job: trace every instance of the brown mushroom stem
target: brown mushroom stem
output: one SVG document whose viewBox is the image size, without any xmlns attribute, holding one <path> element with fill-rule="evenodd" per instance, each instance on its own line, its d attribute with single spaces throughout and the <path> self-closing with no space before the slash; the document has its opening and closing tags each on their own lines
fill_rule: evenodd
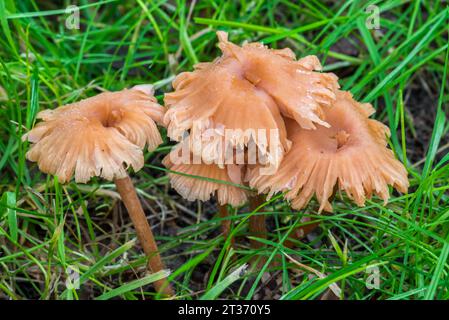
<svg viewBox="0 0 449 320">
<path fill-rule="evenodd" d="M 136 230 L 137 235 L 145 253 L 148 257 L 148 268 L 151 272 L 155 273 L 164 269 L 165 267 L 160 256 L 156 242 L 149 224 L 137 195 L 136 191 L 130 178 L 128 176 L 124 178 L 114 180 L 118 191 Z M 174 292 L 170 285 L 166 279 L 162 279 L 154 282 L 154 286 L 157 292 L 165 296 L 173 296 Z"/>
<path fill-rule="evenodd" d="M 231 220 L 225 218 L 229 217 L 229 213 L 226 205 L 218 205 L 219 209 L 219 217 L 227 220 L 221 220 L 221 227 L 223 236 L 225 240 L 226 240 L 230 233 L 231 229 Z M 231 245 L 234 245 L 234 238 L 232 238 L 231 241 Z"/>
<path fill-rule="evenodd" d="M 264 239 L 268 238 L 267 237 L 267 232 L 265 215 L 255 215 L 255 214 L 249 217 L 249 227 L 250 235 L 256 237 Z M 249 198 L 249 207 L 251 212 L 255 211 L 261 204 L 265 202 L 265 198 L 261 195 L 257 195 Z M 250 239 L 251 248 L 256 249 L 263 247 L 263 243 L 256 240 Z"/>
</svg>

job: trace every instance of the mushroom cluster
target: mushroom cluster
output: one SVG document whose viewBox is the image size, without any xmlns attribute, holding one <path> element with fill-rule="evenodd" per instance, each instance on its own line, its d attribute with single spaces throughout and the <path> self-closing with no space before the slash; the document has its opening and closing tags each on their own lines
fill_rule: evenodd
<svg viewBox="0 0 449 320">
<path fill-rule="evenodd" d="M 193 167 L 190 160 L 177 164 L 177 171 L 184 173 L 194 171 L 205 178 L 216 178 L 220 172 L 225 181 L 241 184 L 245 181 L 248 166 L 255 164 L 248 161 L 250 149 L 254 151 L 257 162 L 276 171 L 285 155 L 291 148 L 291 142 L 287 136 L 284 117 L 294 118 L 304 128 L 313 129 L 318 125 L 329 126 L 323 119 L 324 109 L 330 107 L 335 100 L 335 93 L 338 87 L 337 78 L 334 74 L 316 72 L 322 68 L 315 56 L 309 56 L 297 61 L 291 49 L 273 50 L 259 43 L 249 43 L 240 47 L 228 41 L 226 33 L 218 31 L 219 47 L 224 54 L 213 62 L 197 64 L 193 72 L 185 72 L 178 75 L 173 83 L 174 92 L 165 95 L 165 104 L 168 109 L 164 117 L 164 123 L 168 129 L 168 136 L 172 139 L 188 146 L 187 152 L 200 159 Z M 205 181 L 199 188 L 191 188 L 192 178 L 186 176 L 176 177 L 172 173 L 173 187 L 187 199 L 208 200 L 215 192 L 224 193 L 229 186 L 208 185 Z M 233 198 L 218 196 L 220 204 L 242 205 L 248 195 L 235 190 Z M 177 154 L 181 148 L 177 147 L 167 158 L 181 159 Z M 173 170 L 173 161 L 165 160 L 166 165 Z M 236 159 L 240 154 L 244 160 L 239 163 Z"/>
<path fill-rule="evenodd" d="M 271 49 L 260 43 L 247 43 L 240 46 L 229 42 L 226 32 L 217 32 L 222 55 L 212 62 L 197 64 L 194 71 L 179 74 L 173 82 L 174 91 L 165 95 L 165 104 L 168 109 L 164 117 L 164 123 L 168 129 L 168 136 L 181 143 L 163 160 L 167 167 L 182 174 L 170 173 L 172 185 L 187 200 L 207 200 L 216 193 L 219 204 L 237 206 L 255 198 L 255 194 L 245 189 L 239 189 L 238 185 L 248 186 L 260 193 L 267 193 L 269 197 L 278 192 L 285 192 L 285 198 L 290 200 L 293 208 L 302 209 L 315 196 L 320 204 L 319 211 L 333 211 L 329 200 L 337 189 L 344 191 L 359 207 L 374 194 L 387 201 L 389 197 L 389 185 L 405 193 L 408 187 L 407 171 L 387 146 L 388 128 L 378 121 L 368 118 L 375 112 L 371 105 L 359 103 L 353 99 L 350 93 L 339 90 L 338 79 L 334 74 L 321 72 L 322 68 L 316 56 L 308 56 L 297 60 L 293 52 L 287 48 L 279 50 Z M 254 215 L 250 219 L 250 231 L 264 229 L 264 220 Z M 185 150 L 187 161 L 175 163 L 173 159 L 180 160 L 180 150 Z M 256 163 L 248 161 L 255 152 Z M 235 161 L 239 154 L 244 162 Z M 223 180 L 222 184 L 210 179 Z M 196 158 L 197 162 L 192 164 L 191 158 Z"/>
<path fill-rule="evenodd" d="M 374 112 L 373 106 L 355 101 L 350 93 L 339 89 L 338 79 L 334 74 L 323 72 L 317 57 L 311 55 L 297 60 L 291 49 L 274 50 L 260 43 L 247 43 L 240 46 L 229 42 L 226 32 L 217 32 L 222 55 L 213 61 L 196 65 L 194 71 L 179 74 L 173 82 L 174 92 L 165 94 L 164 100 L 167 110 L 157 103 L 151 86 L 144 85 L 117 92 L 108 92 L 53 110 L 44 110 L 37 115 L 42 121 L 23 137 L 32 144 L 26 158 L 37 163 L 41 171 L 57 176 L 61 183 L 68 182 L 74 176 L 76 182 L 85 183 L 95 176 L 114 181 L 136 229 L 137 235 L 148 258 L 148 267 L 153 273 L 164 268 L 154 237 L 127 171 L 128 166 L 138 172 L 144 165 L 143 149 L 154 150 L 162 141 L 157 124 L 165 126 L 169 137 L 178 143 L 162 162 L 168 169 L 172 187 L 188 200 L 206 201 L 215 195 L 220 206 L 223 233 L 229 233 L 231 224 L 227 219 L 226 205 L 237 207 L 249 201 L 252 211 L 262 203 L 258 194 L 284 193 L 294 209 L 303 209 L 315 195 L 319 205 L 318 211 L 332 212 L 331 198 L 337 190 L 342 191 L 359 206 L 363 206 L 366 200 L 375 194 L 387 203 L 389 196 L 389 185 L 401 192 L 406 192 L 408 187 L 407 171 L 387 146 L 389 131 L 386 126 L 370 117 Z M 249 231 L 261 238 L 266 234 L 264 217 L 251 213 Z M 174 295 L 170 285 L 163 279 L 154 283 L 158 292 L 168 295 Z"/>
</svg>

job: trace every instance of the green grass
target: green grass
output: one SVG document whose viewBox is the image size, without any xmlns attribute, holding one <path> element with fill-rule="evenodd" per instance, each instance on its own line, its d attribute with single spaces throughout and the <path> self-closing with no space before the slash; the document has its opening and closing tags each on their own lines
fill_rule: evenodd
<svg viewBox="0 0 449 320">
<path fill-rule="evenodd" d="M 87 185 L 59 184 L 55 178 L 39 173 L 35 165 L 24 160 L 28 145 L 20 137 L 34 125 L 37 112 L 89 97 L 103 90 L 116 90 L 142 83 L 156 83 L 158 99 L 171 90 L 170 83 L 176 73 L 192 69 L 193 64 L 214 59 L 220 53 L 216 46 L 215 30 L 229 30 L 231 40 L 240 43 L 246 40 L 261 41 L 273 47 L 290 47 L 300 56 L 317 54 L 327 70 L 338 74 L 342 88 L 351 91 L 358 100 L 372 103 L 377 111 L 375 117 L 389 125 L 392 132 L 390 146 L 407 167 L 411 183 L 410 192 L 404 196 L 394 193 L 386 206 L 377 198 L 368 201 L 366 207 L 358 208 L 343 196 L 336 196 L 333 216 L 316 216 L 316 203 L 301 211 L 293 211 L 279 195 L 266 203 L 263 208 L 272 228 L 265 249 L 255 250 L 248 246 L 247 219 L 252 214 L 247 207 L 232 210 L 237 247 L 233 248 L 219 234 L 220 219 L 213 203 L 187 203 L 170 190 L 167 174 L 160 161 L 173 143 L 167 141 L 154 152 L 146 154 L 146 168 L 132 176 L 161 246 L 162 255 L 171 271 L 170 277 L 180 297 L 187 299 L 213 298 L 256 299 L 266 296 L 283 299 L 317 299 L 333 284 L 339 286 L 341 299 L 449 299 L 449 199 L 448 109 L 449 93 L 447 80 L 449 10 L 442 1 L 285 1 L 235 1 L 213 0 L 197 1 L 194 6 L 183 1 L 80 1 L 81 30 L 68 30 L 65 25 L 67 1 L 50 2 L 4 0 L 0 4 L 0 298 L 23 299 L 98 299 L 119 298 L 132 300 L 155 297 L 151 284 L 162 275 L 145 275 L 146 260 L 134 238 L 135 234 L 112 184 L 101 180 L 94 180 Z M 320 231 L 290 249 L 282 245 L 287 235 L 305 215 L 322 220 Z M 367 30 L 365 8 L 369 3 L 380 7 L 380 30 Z M 76 266 L 81 274 L 79 290 L 66 289 L 67 271 Z M 380 288 L 367 289 L 368 267 L 379 268 Z M 268 262 L 261 269 L 233 272 L 258 257 L 265 257 Z M 269 271 L 277 286 L 268 294 L 264 271 Z"/>
</svg>

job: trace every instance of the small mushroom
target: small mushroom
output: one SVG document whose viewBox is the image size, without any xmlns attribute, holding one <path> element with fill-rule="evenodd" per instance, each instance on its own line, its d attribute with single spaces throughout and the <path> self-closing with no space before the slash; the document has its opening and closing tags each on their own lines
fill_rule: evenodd
<svg viewBox="0 0 449 320">
<path fill-rule="evenodd" d="M 248 191 L 240 187 L 242 183 L 242 175 L 243 167 L 236 165 L 226 165 L 221 167 L 214 163 L 206 163 L 200 158 L 194 161 L 194 156 L 191 152 L 186 156 L 182 154 L 183 150 L 182 145 L 186 145 L 188 141 L 183 141 L 174 148 L 163 160 L 163 164 L 171 171 L 169 174 L 171 185 L 183 198 L 189 201 L 193 201 L 197 200 L 204 201 L 208 201 L 211 197 L 215 195 L 219 204 L 220 212 L 220 217 L 223 218 L 222 223 L 222 228 L 223 234 L 227 237 L 230 231 L 232 221 L 225 219 L 228 215 L 226 206 L 230 205 L 235 207 L 243 205 L 247 201 L 248 195 Z"/>
<path fill-rule="evenodd" d="M 237 180 L 233 177 L 237 175 L 232 171 L 239 170 L 238 166 L 228 165 L 222 168 L 215 164 L 208 164 L 203 162 L 196 164 L 173 163 L 170 158 L 170 154 L 164 158 L 163 163 L 168 169 L 174 172 L 169 174 L 171 185 L 182 197 L 189 201 L 193 201 L 197 200 L 204 201 L 208 201 L 215 194 L 220 205 L 229 205 L 237 207 L 245 203 L 247 199 L 247 193 L 236 185 L 241 184 L 242 180 Z"/>
<path fill-rule="evenodd" d="M 158 104 L 153 95 L 152 86 L 142 85 L 131 89 L 114 92 L 106 92 L 90 98 L 52 110 L 45 110 L 39 113 L 37 117 L 42 120 L 31 131 L 24 135 L 23 139 L 33 143 L 26 155 L 29 160 L 37 163 L 42 172 L 57 176 L 61 183 L 69 182 L 73 175 L 77 183 L 86 183 L 93 177 L 101 177 L 108 180 L 113 180 L 135 227 L 139 239 L 146 254 L 149 258 L 148 267 L 153 272 L 158 272 L 164 268 L 154 237 L 138 198 L 134 187 L 127 173 L 127 168 L 132 167 L 136 172 L 143 167 L 144 159 L 142 150 L 146 144 L 149 150 L 154 150 L 162 141 L 155 121 L 161 122 L 164 112 L 164 108 Z M 156 290 L 167 295 L 173 295 L 170 285 L 163 279 L 155 283 Z"/>
<path fill-rule="evenodd" d="M 257 188 L 259 192 L 273 194 L 279 192 L 287 192 L 285 198 L 290 200 L 293 208 L 300 209 L 307 205 L 311 198 L 315 195 L 320 205 L 319 210 L 332 211 L 332 207 L 329 201 L 334 192 L 334 188 L 344 191 L 357 205 L 363 206 L 366 199 L 375 194 L 386 202 L 389 198 L 389 185 L 404 193 L 407 192 L 408 186 L 407 172 L 402 163 L 395 159 L 393 152 L 387 148 L 387 138 L 390 133 L 388 127 L 377 121 L 369 118 L 375 111 L 369 103 L 361 104 L 354 100 L 349 92 L 339 91 L 334 105 L 326 111 L 325 120 L 331 127 L 318 126 L 316 130 L 305 130 L 292 121 L 287 121 L 288 136 L 292 143 L 292 148 L 285 157 L 276 174 L 269 176 L 260 175 L 257 169 L 252 170 L 250 176 L 250 186 Z"/>
</svg>

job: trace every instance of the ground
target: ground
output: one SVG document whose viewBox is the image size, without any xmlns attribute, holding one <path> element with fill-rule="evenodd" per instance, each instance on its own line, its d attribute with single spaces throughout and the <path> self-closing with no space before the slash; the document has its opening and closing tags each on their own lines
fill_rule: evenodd
<svg viewBox="0 0 449 320">
<path fill-rule="evenodd" d="M 96 179 L 85 185 L 70 183 L 62 186 L 52 177 L 40 173 L 35 164 L 27 162 L 24 155 L 29 146 L 19 138 L 33 126 L 38 110 L 57 107 L 108 90 L 117 90 L 141 83 L 155 83 L 157 97 L 162 104 L 163 93 L 170 91 L 172 76 L 191 69 L 198 61 L 210 61 L 219 55 L 214 31 L 226 30 L 233 42 L 259 41 L 276 48 L 291 47 L 298 57 L 316 54 L 326 68 L 339 76 L 342 88 L 351 91 L 358 100 L 372 103 L 376 110 L 375 118 L 388 125 L 392 133 L 390 146 L 407 167 L 411 185 L 407 195 L 393 192 L 388 205 L 375 197 L 360 209 L 342 194 L 336 194 L 333 215 L 318 215 L 315 201 L 304 210 L 295 211 L 278 195 L 266 203 L 262 213 L 267 216 L 270 234 L 262 249 L 254 250 L 249 247 L 246 217 L 252 212 L 245 206 L 232 211 L 237 232 L 235 249 L 221 237 L 216 202 L 187 202 L 172 190 L 161 160 L 174 144 L 164 137 L 164 144 L 153 152 L 147 152 L 145 169 L 131 174 L 155 233 L 178 295 L 186 299 L 210 298 L 231 299 L 448 299 L 449 222 L 448 187 L 449 171 L 447 110 L 448 106 L 447 62 L 449 13 L 444 3 L 429 1 L 231 1 L 217 0 L 195 1 L 78 1 L 80 29 L 73 28 L 77 16 L 65 11 L 70 1 L 0 1 L 0 194 L 0 299 L 142 299 L 154 297 L 151 275 L 146 275 L 144 254 L 135 239 L 135 232 L 112 184 Z M 282 244 L 286 234 L 305 217 L 316 217 L 322 222 L 312 233 L 289 248 Z M 272 258 L 234 279 L 228 274 L 247 263 L 253 265 L 256 258 Z M 81 274 L 79 290 L 67 286 L 67 278 Z"/>
</svg>

